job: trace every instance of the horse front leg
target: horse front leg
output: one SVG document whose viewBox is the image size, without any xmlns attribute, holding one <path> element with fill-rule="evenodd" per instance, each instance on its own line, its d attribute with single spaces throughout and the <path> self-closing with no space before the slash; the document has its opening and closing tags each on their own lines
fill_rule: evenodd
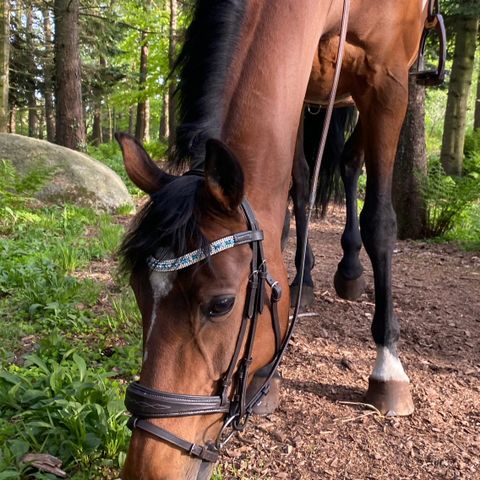
<svg viewBox="0 0 480 480">
<path fill-rule="evenodd" d="M 396 236 L 396 218 L 392 203 L 392 184 L 393 166 L 400 132 L 406 110 L 407 100 L 407 72 L 405 72 L 405 81 L 403 85 L 392 81 L 382 90 L 388 92 L 388 98 L 380 98 L 373 94 L 360 105 L 360 117 L 371 119 L 371 123 L 363 131 L 367 180 L 365 203 L 360 216 L 361 237 L 372 264 L 375 289 L 375 311 L 371 330 L 377 349 L 375 365 L 369 379 L 369 386 L 366 399 L 383 413 L 390 412 L 397 415 L 410 415 L 414 410 L 409 379 L 405 372 L 398 355 L 397 344 L 400 337 L 400 325 L 393 308 L 392 289 L 392 257 Z"/>
<path fill-rule="evenodd" d="M 361 120 L 356 126 L 354 131 L 346 143 L 341 160 L 341 177 L 345 188 L 346 208 L 346 223 L 341 239 L 341 244 L 343 251 L 343 256 L 338 265 L 334 278 L 334 285 L 337 293 L 342 299 L 354 300 L 360 297 L 364 291 L 365 285 L 363 274 L 363 267 L 359 258 L 362 243 L 358 218 L 358 206 L 357 202 L 358 192 L 358 180 L 363 166 L 364 156 L 362 141 Z"/>
</svg>

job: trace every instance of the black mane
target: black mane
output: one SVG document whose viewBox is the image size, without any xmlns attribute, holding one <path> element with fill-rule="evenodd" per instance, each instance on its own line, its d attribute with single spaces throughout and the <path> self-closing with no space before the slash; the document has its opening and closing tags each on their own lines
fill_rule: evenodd
<svg viewBox="0 0 480 480">
<path fill-rule="evenodd" d="M 247 0 L 196 0 L 192 21 L 186 33 L 185 41 L 176 63 L 175 71 L 180 75 L 177 89 L 179 121 L 174 148 L 170 160 L 173 166 L 179 168 L 189 165 L 198 168 L 203 166 L 206 140 L 210 138 L 220 138 L 223 115 L 223 97 L 227 74 L 238 42 Z M 206 248 L 207 242 L 200 230 L 200 194 L 204 179 L 195 175 L 178 177 L 156 194 L 151 195 L 150 200 L 136 217 L 134 224 L 124 239 L 120 248 L 123 269 L 131 272 L 144 267 L 147 258 L 152 255 L 157 257 L 163 250 L 166 254 L 173 253 L 177 258 L 193 248 Z"/>
<path fill-rule="evenodd" d="M 195 176 L 181 176 L 176 178 L 162 189 L 160 193 L 153 194 L 148 202 L 136 216 L 134 224 L 123 240 L 119 252 L 122 259 L 122 270 L 131 272 L 145 265 L 146 260 L 150 255 L 162 259 L 162 250 L 165 255 L 173 253 L 175 257 L 187 254 L 194 244 L 198 248 L 206 248 L 208 244 L 199 227 L 200 207 L 199 194 L 202 190 L 203 177 Z"/>
<path fill-rule="evenodd" d="M 187 30 L 184 44 L 177 60 L 175 70 L 179 72 L 179 82 L 177 92 L 178 101 L 179 126 L 176 133 L 176 141 L 170 160 L 173 166 L 180 167 L 187 165 L 197 168 L 203 164 L 205 151 L 205 143 L 208 138 L 220 138 L 223 115 L 223 105 L 222 100 L 228 71 L 239 40 L 241 27 L 246 7 L 246 0 L 197 0 L 191 24 Z"/>
</svg>

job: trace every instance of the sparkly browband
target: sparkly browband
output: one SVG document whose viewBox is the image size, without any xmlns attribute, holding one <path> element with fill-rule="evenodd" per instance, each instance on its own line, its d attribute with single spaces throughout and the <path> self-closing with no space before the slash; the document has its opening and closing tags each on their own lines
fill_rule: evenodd
<svg viewBox="0 0 480 480">
<path fill-rule="evenodd" d="M 253 242 L 263 240 L 263 233 L 260 229 L 255 231 L 246 231 L 227 236 L 217 240 L 209 244 L 207 249 L 199 249 L 174 259 L 160 260 L 152 256 L 148 257 L 147 262 L 148 267 L 153 271 L 162 272 L 170 272 L 183 269 L 195 264 L 211 256 L 236 246 Z"/>
</svg>

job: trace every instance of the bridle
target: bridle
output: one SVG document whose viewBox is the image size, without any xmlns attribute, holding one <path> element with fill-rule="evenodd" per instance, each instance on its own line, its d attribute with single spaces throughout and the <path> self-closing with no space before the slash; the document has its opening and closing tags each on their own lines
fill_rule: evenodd
<svg viewBox="0 0 480 480">
<path fill-rule="evenodd" d="M 132 383 L 127 387 L 125 406 L 133 414 L 127 425 L 132 429 L 139 428 L 185 451 L 190 455 L 208 462 L 216 462 L 222 447 L 228 442 L 235 432 L 243 430 L 255 406 L 269 391 L 270 382 L 283 355 L 289 340 L 289 334 L 282 343 L 281 329 L 277 305 L 282 293 L 279 283 L 274 280 L 268 272 L 263 249 L 263 233 L 248 202 L 244 200 L 241 205 L 247 224 L 248 230 L 225 237 L 211 243 L 206 253 L 202 248 L 176 259 L 163 261 L 150 257 L 148 263 L 150 270 L 163 272 L 176 271 L 188 267 L 222 251 L 244 244 L 250 244 L 252 251 L 251 268 L 243 316 L 233 355 L 229 365 L 220 382 L 218 394 L 210 396 L 177 394 L 161 391 L 146 387 L 137 382 Z M 275 357 L 270 366 L 271 370 L 260 387 L 256 392 L 247 394 L 250 367 L 252 360 L 254 341 L 259 317 L 264 311 L 267 285 L 270 289 L 270 306 L 276 346 Z M 164 429 L 152 424 L 148 419 L 213 414 L 222 413 L 226 415 L 222 429 L 215 442 L 202 446 L 185 440 Z M 229 394 L 232 389 L 233 393 L 231 400 Z M 244 344 L 243 356 L 240 358 Z"/>
<path fill-rule="evenodd" d="M 245 198 L 241 205 L 249 229 L 214 241 L 206 249 L 199 249 L 172 260 L 161 260 L 151 257 L 146 261 L 151 270 L 164 272 L 175 271 L 188 267 L 222 251 L 244 244 L 250 244 L 252 251 L 251 269 L 243 315 L 233 355 L 229 365 L 220 381 L 217 394 L 209 396 L 170 393 L 146 387 L 137 382 L 132 383 L 127 387 L 125 405 L 132 415 L 127 424 L 132 430 L 138 428 L 182 450 L 191 456 L 206 462 L 216 462 L 222 449 L 235 434 L 245 428 L 254 408 L 269 391 L 271 382 L 284 355 L 298 320 L 302 290 L 302 280 L 299 285 L 294 312 L 283 339 L 277 308 L 282 292 L 280 285 L 269 275 L 263 248 L 263 235 L 250 205 Z M 275 353 L 273 361 L 268 365 L 269 371 L 260 387 L 253 393 L 247 392 L 249 375 L 258 320 L 265 307 L 267 285 L 270 289 L 270 308 L 275 339 Z M 200 445 L 186 440 L 148 421 L 155 418 L 169 418 L 210 414 L 225 414 L 224 422 L 216 441 Z M 314 206 L 320 165 L 324 150 L 337 90 L 343 57 L 351 0 L 344 0 L 336 68 L 317 156 L 307 213 L 306 234 Z M 303 280 L 306 253 L 306 241 L 302 253 L 300 276 Z M 186 175 L 197 175 L 202 173 L 194 169 Z"/>
</svg>

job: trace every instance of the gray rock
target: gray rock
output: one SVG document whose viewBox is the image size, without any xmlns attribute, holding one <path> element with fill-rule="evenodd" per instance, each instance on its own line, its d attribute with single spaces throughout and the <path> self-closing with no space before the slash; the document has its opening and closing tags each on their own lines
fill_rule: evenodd
<svg viewBox="0 0 480 480">
<path fill-rule="evenodd" d="M 45 141 L 14 134 L 0 134 L 0 160 L 10 160 L 21 176 L 35 169 L 51 169 L 54 174 L 52 179 L 36 196 L 40 199 L 58 204 L 69 203 L 90 207 L 97 210 L 114 212 L 117 208 L 126 205 L 133 205 L 133 201 L 126 187 L 118 175 L 105 165 L 84 154 Z"/>
</svg>

